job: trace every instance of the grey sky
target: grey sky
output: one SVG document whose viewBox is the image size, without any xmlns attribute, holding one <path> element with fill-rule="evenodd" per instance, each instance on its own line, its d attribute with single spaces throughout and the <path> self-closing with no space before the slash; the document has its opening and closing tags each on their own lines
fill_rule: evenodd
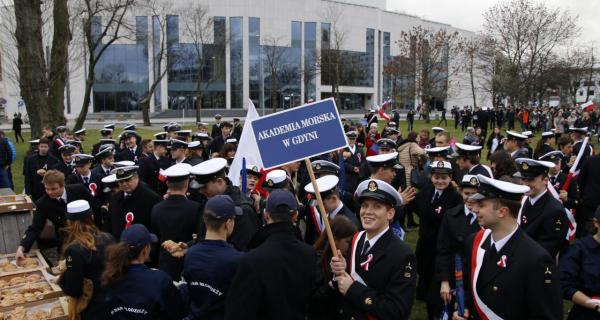
<svg viewBox="0 0 600 320">
<path fill-rule="evenodd" d="M 448 23 L 456 27 L 473 31 L 479 31 L 483 22 L 483 14 L 487 9 L 500 1 L 498 0 L 387 0 L 387 5 L 389 10 L 397 10 L 431 20 Z M 578 42 L 594 42 L 597 47 L 600 43 L 600 0 L 543 0 L 550 7 L 558 7 L 563 10 L 567 10 L 572 13 L 579 16 L 579 24 L 582 28 L 582 33 Z"/>
</svg>

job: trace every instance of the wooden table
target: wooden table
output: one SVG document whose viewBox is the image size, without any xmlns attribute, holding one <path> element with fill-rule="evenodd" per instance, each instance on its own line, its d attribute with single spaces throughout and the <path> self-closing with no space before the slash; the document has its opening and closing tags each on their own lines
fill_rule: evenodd
<svg viewBox="0 0 600 320">
<path fill-rule="evenodd" d="M 16 252 L 22 237 L 25 231 L 32 221 L 32 215 L 31 211 L 19 211 L 21 212 L 0 213 L 0 253 L 4 254 Z M 15 194 L 11 188 L 0 188 L 0 195 L 13 195 Z"/>
</svg>

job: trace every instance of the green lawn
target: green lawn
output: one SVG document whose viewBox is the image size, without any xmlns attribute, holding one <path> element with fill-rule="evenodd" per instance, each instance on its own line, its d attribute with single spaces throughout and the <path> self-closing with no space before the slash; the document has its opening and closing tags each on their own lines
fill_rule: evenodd
<svg viewBox="0 0 600 320">
<path fill-rule="evenodd" d="M 22 171 L 24 154 L 30 145 L 26 142 L 15 144 L 17 151 L 17 159 L 12 166 L 13 179 L 16 193 L 21 193 L 23 190 L 23 178 Z M 91 129 L 87 131 L 86 140 L 83 142 L 84 150 L 90 152 L 93 144 L 97 142 L 100 137 L 98 129 Z M 413 308 L 411 319 L 426 319 L 426 311 L 425 304 L 419 301 L 416 301 Z M 446 128 L 457 141 L 462 141 L 464 134 L 460 128 L 457 130 L 454 129 L 454 120 L 449 120 Z M 418 236 L 418 230 L 408 231 L 405 240 L 414 250 Z M 422 121 L 414 121 L 414 131 L 418 131 L 424 128 L 430 128 L 437 125 L 437 121 L 433 120 L 429 125 Z M 144 138 L 152 138 L 152 134 L 162 130 L 157 129 L 155 130 L 140 128 L 136 131 Z M 404 121 L 400 121 L 400 130 L 405 137 L 407 134 L 407 123 Z M 534 147 L 539 137 L 539 132 L 537 137 L 533 139 L 531 146 Z M 8 136 L 14 143 L 14 136 L 7 131 Z M 570 304 L 568 301 L 565 305 L 565 312 L 568 311 Z M 195 130 L 194 126 L 186 126 L 185 129 L 190 129 Z M 23 136 L 28 138 L 30 134 L 24 131 Z M 592 139 L 596 148 L 597 139 Z M 483 150 L 482 155 L 487 154 L 487 150 Z M 384 126 L 383 122 L 380 122 L 380 127 Z M 483 163 L 487 162 L 484 156 Z M 492 131 L 488 130 L 488 134 Z"/>
</svg>

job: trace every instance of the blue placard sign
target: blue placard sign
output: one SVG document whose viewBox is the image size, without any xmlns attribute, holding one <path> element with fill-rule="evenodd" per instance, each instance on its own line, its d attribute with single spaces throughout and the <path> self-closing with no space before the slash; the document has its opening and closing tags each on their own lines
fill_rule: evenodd
<svg viewBox="0 0 600 320">
<path fill-rule="evenodd" d="M 253 130 L 264 167 L 268 169 L 342 148 L 347 146 L 346 136 L 333 98 L 308 104 L 259 118 L 252 122 Z"/>
</svg>

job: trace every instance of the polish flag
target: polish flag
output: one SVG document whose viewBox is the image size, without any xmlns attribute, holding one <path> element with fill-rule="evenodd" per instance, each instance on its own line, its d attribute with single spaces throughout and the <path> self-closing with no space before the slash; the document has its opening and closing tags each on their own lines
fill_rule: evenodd
<svg viewBox="0 0 600 320">
<path fill-rule="evenodd" d="M 596 106 L 593 101 L 589 101 L 587 102 L 582 104 L 581 107 L 582 108 L 584 112 L 589 112 L 593 110 Z"/>
<path fill-rule="evenodd" d="M 378 111 L 379 116 L 387 121 L 388 121 L 392 118 L 387 114 L 386 115 L 385 110 L 390 103 L 391 103 L 391 99 L 388 99 L 383 102 L 381 107 L 379 107 L 377 113 Z"/>
</svg>

